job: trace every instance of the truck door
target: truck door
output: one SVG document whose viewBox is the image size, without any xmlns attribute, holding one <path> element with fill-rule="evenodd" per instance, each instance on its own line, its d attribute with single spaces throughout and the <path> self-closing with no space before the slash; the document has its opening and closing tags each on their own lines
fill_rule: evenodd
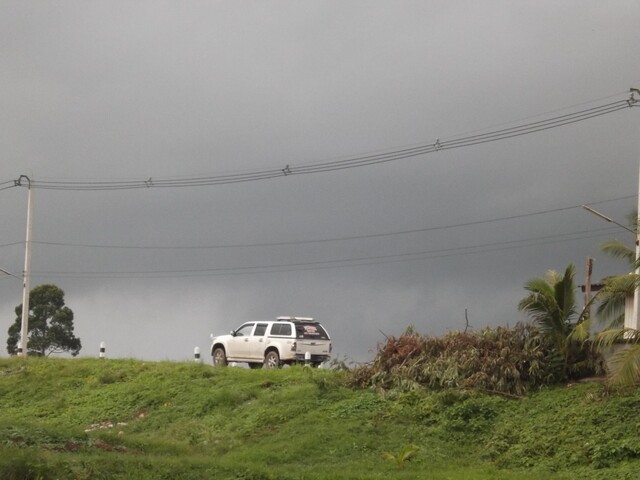
<svg viewBox="0 0 640 480">
<path fill-rule="evenodd" d="M 231 357 L 236 358 L 248 358 L 250 354 L 250 339 L 255 323 L 247 323 L 236 329 L 234 335 L 229 341 L 230 345 L 229 352 Z"/>
<path fill-rule="evenodd" d="M 264 356 L 266 333 L 268 323 L 257 323 L 249 342 L 249 354 L 250 358 L 255 359 L 259 361 L 263 360 Z"/>
</svg>

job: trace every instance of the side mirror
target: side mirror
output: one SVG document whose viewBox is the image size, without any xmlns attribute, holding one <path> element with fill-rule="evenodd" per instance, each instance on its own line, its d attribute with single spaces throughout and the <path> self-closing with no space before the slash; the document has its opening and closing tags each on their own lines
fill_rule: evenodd
<svg viewBox="0 0 640 480">
<path fill-rule="evenodd" d="M 236 336 L 236 332 L 233 330 L 231 330 L 230 333 L 230 335 L 234 337 Z"/>
<path fill-rule="evenodd" d="M 211 333 L 210 336 L 210 337 L 212 341 L 215 337 L 213 333 Z"/>
</svg>

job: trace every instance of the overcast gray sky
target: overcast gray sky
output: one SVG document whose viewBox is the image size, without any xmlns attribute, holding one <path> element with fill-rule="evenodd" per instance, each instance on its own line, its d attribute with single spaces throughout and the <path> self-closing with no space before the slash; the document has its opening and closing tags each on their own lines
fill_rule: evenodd
<svg viewBox="0 0 640 480">
<path fill-rule="evenodd" d="M 438 335 L 465 327 L 465 308 L 472 327 L 513 324 L 525 318 L 516 309 L 526 280 L 574 262 L 582 284 L 586 256 L 596 257 L 594 277 L 625 272 L 628 266 L 600 255 L 598 246 L 609 238 L 633 239 L 578 207 L 588 203 L 620 222 L 636 207 L 640 158 L 640 108 L 631 108 L 532 134 L 355 168 L 229 184 L 162 188 L 152 182 L 209 177 L 322 164 L 511 127 L 627 99 L 630 87 L 640 88 L 640 1 L 215 1 L 59 2 L 6 0 L 0 3 L 0 183 L 26 175 L 34 181 L 32 284 L 53 283 L 64 289 L 86 357 L 97 354 L 100 341 L 106 342 L 108 356 L 165 360 L 191 359 L 194 346 L 202 347 L 208 362 L 209 333 L 225 333 L 245 321 L 292 315 L 316 316 L 332 334 L 336 356 L 369 361 L 384 334 L 399 335 L 412 323 L 422 333 Z M 27 188 L 0 189 L 0 268 L 22 275 L 27 205 Z M 6 355 L 5 338 L 23 291 L 19 279 L 0 276 L 1 355 Z M 37 187 L 52 182 L 148 181 L 151 188 L 108 191 L 49 190 Z"/>
</svg>

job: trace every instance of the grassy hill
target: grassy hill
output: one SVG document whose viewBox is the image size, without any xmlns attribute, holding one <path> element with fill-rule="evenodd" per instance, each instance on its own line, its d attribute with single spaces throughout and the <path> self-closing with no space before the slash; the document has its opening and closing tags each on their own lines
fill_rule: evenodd
<svg viewBox="0 0 640 480">
<path fill-rule="evenodd" d="M 12 359 L 0 360 L 0 479 L 355 479 L 639 479 L 640 462 L 640 393 L 610 394 L 597 382 L 542 390 L 521 400 L 451 391 L 435 393 L 356 390 L 344 387 L 344 373 L 298 367 L 279 370 L 217 369 L 201 364 L 103 359 Z M 402 453 L 414 452 L 405 462 Z"/>
</svg>

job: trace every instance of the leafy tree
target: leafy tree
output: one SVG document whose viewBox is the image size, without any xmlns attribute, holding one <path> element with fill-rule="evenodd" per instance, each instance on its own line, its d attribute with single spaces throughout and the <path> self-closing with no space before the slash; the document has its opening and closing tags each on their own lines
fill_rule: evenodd
<svg viewBox="0 0 640 480">
<path fill-rule="evenodd" d="M 546 276 L 531 279 L 525 285 L 525 289 L 530 293 L 518 303 L 519 310 L 526 312 L 538 327 L 542 335 L 554 350 L 555 355 L 559 357 L 558 373 L 564 377 L 578 377 L 594 372 L 598 367 L 598 359 L 591 354 L 587 345 L 589 341 L 588 323 L 584 317 L 578 314 L 574 285 L 575 267 L 570 263 L 562 276 L 556 271 L 548 271 Z"/>
<path fill-rule="evenodd" d="M 81 348 L 81 340 L 74 335 L 73 311 L 66 306 L 64 300 L 64 293 L 59 287 L 49 284 L 34 287 L 30 293 L 30 304 L 27 350 L 30 355 L 44 356 L 54 353 L 70 352 L 72 356 L 77 356 Z M 9 354 L 16 354 L 21 331 L 22 305 L 18 305 L 15 309 L 17 317 L 14 323 L 10 326 L 8 331 L 7 350 Z"/>
</svg>

